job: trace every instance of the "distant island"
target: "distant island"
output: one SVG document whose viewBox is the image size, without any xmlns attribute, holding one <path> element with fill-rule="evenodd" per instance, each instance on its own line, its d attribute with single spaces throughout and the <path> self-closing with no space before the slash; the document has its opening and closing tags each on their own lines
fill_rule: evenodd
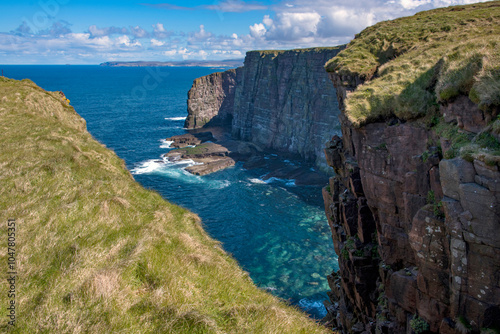
<svg viewBox="0 0 500 334">
<path fill-rule="evenodd" d="M 217 60 L 197 60 L 175 61 L 164 62 L 160 61 L 140 61 L 120 62 L 116 61 L 108 62 L 101 63 L 100 66 L 119 67 L 223 67 L 232 68 L 242 66 L 244 59 L 242 58 L 240 59 L 234 59 L 215 61 Z"/>
</svg>

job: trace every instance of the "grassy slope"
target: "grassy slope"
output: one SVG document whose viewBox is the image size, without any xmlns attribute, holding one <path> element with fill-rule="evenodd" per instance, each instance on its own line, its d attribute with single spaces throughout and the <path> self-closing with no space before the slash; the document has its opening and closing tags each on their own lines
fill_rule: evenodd
<svg viewBox="0 0 500 334">
<path fill-rule="evenodd" d="M 16 81 L 0 77 L 0 218 L 0 262 L 6 272 L 6 222 L 9 217 L 17 219 L 17 261 L 19 274 L 17 284 L 17 327 L 6 326 L 7 284 L 2 284 L 0 292 L 0 330 L 15 333 L 262 333 L 321 333 L 325 331 L 303 314 L 256 287 L 233 259 L 222 250 L 219 243 L 207 236 L 196 216 L 186 210 L 165 201 L 157 193 L 145 189 L 135 182 L 120 159 L 112 152 L 94 140 L 85 128 L 85 123 L 59 94 L 46 92 L 28 80 Z"/>
<path fill-rule="evenodd" d="M 349 95 L 346 101 L 346 115 L 353 125 L 358 127 L 364 124 L 388 117 L 395 116 L 401 119 L 418 118 L 437 108 L 439 103 L 449 101 L 461 94 L 467 95 L 483 109 L 499 108 L 500 102 L 500 1 L 493 1 L 479 4 L 446 8 L 419 13 L 413 16 L 379 23 L 364 30 L 341 52 L 326 64 L 327 71 L 339 73 L 347 83 L 355 77 L 363 78 L 366 82 Z"/>
</svg>

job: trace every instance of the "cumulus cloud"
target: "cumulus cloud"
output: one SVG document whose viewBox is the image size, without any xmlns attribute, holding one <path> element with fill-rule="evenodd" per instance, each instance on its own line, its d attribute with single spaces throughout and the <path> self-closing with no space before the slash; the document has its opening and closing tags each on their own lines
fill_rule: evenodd
<svg viewBox="0 0 500 334">
<path fill-rule="evenodd" d="M 204 25 L 200 25 L 199 27 L 199 31 L 189 34 L 191 35 L 188 40 L 189 42 L 194 43 L 200 42 L 204 42 L 208 40 L 214 36 L 214 34 L 210 32 L 205 31 L 205 29 Z"/>
<path fill-rule="evenodd" d="M 251 22 L 244 29 L 228 26 L 225 34 L 221 35 L 208 30 L 203 23 L 191 31 L 169 32 L 165 25 L 159 22 L 152 24 L 145 29 L 139 26 L 117 27 L 100 27 L 91 24 L 85 32 L 73 32 L 69 23 L 64 21 L 53 22 L 43 30 L 37 30 L 27 22 L 23 22 L 16 28 L 8 32 L 0 33 L 0 61 L 4 57 L 4 63 L 17 61 L 27 63 L 25 55 L 39 60 L 42 54 L 48 62 L 64 58 L 68 63 L 75 59 L 86 62 L 116 60 L 137 60 L 160 59 L 169 60 L 192 59 L 217 59 L 242 58 L 247 50 L 264 49 L 286 49 L 319 46 L 332 46 L 349 42 L 355 35 L 366 27 L 381 21 L 414 14 L 419 11 L 446 6 L 480 2 L 475 0 L 356 0 L 356 4 L 351 0 L 291 0 L 273 1 L 273 5 L 267 7 L 260 2 L 245 2 L 241 0 L 224 0 L 210 4 L 189 8 L 163 4 L 156 6 L 167 9 L 212 10 L 221 13 L 225 12 L 240 13 L 244 11 L 267 9 L 261 19 Z"/>
<path fill-rule="evenodd" d="M 134 26 L 136 27 L 130 26 L 130 33 L 136 38 L 147 38 L 151 35 L 148 32 L 139 26 Z"/>
<path fill-rule="evenodd" d="M 266 34 L 267 30 L 263 23 L 257 23 L 253 25 L 252 25 L 249 27 L 250 31 L 250 35 L 254 38 L 261 38 Z"/>
<path fill-rule="evenodd" d="M 32 31 L 28 24 L 27 25 L 26 21 L 23 21 L 21 25 L 19 27 L 12 31 L 10 32 L 16 35 L 21 35 L 32 34 Z"/>
<path fill-rule="evenodd" d="M 266 38 L 272 40 L 293 41 L 314 36 L 317 30 L 317 26 L 321 19 L 321 15 L 315 12 L 305 12 L 301 13 L 289 12 L 278 13 L 275 19 L 266 33 Z"/>
<path fill-rule="evenodd" d="M 165 45 L 167 43 L 163 41 L 160 41 L 156 39 L 155 40 L 154 38 L 150 40 L 150 45 L 153 47 L 160 47 Z"/>
<path fill-rule="evenodd" d="M 132 40 L 126 35 L 121 35 L 123 36 L 119 36 L 116 40 L 117 45 L 122 46 L 133 47 L 137 46 L 141 46 L 141 44 L 140 42 L 136 40 Z"/>
<path fill-rule="evenodd" d="M 10 33 L 20 36 L 29 35 L 37 35 L 41 36 L 44 35 L 55 36 L 59 36 L 67 34 L 72 32 L 70 28 L 71 24 L 63 20 L 53 22 L 51 26 L 43 30 L 38 30 L 35 34 L 31 28 L 26 21 L 23 21 L 21 25 L 17 28 Z"/>
<path fill-rule="evenodd" d="M 414 14 L 419 11 L 454 5 L 467 4 L 488 1 L 486 0 L 357 0 L 355 4 L 350 0 L 285 0 L 272 7 L 275 15 L 265 15 L 261 22 L 256 22 L 249 26 L 249 36 L 260 40 L 263 47 L 270 46 L 277 43 L 279 47 L 294 47 L 292 43 L 297 43 L 297 47 L 302 46 L 313 46 L 332 45 L 346 43 L 353 38 L 355 34 L 367 27 L 381 21 Z"/>
<path fill-rule="evenodd" d="M 72 32 L 70 28 L 71 24 L 65 21 L 56 21 L 58 22 L 54 22 L 50 28 L 40 31 L 37 33 L 40 35 L 61 36 Z"/>
<path fill-rule="evenodd" d="M 172 33 L 174 32 L 170 32 L 165 29 L 163 24 L 161 23 L 157 23 L 152 25 L 153 29 L 153 36 L 158 39 L 165 39 L 174 34 Z"/>
<path fill-rule="evenodd" d="M 93 37 L 99 37 L 112 35 L 117 34 L 128 34 L 129 32 L 127 28 L 123 27 L 115 27 L 113 26 L 109 27 L 99 28 L 95 25 L 91 25 L 90 27 L 89 25 L 88 31 L 91 35 Z"/>
<path fill-rule="evenodd" d="M 341 37 L 350 37 L 359 32 L 366 27 L 374 24 L 376 19 L 375 17 L 375 13 L 361 9 L 356 9 L 333 7 L 334 8 L 325 9 L 321 21 L 318 25 L 317 34 L 322 37 L 330 37 L 334 36 Z"/>
</svg>

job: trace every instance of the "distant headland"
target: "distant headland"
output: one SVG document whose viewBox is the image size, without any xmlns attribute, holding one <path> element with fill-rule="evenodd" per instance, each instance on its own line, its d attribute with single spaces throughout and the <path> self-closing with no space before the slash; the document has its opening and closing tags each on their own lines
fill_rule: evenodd
<svg viewBox="0 0 500 334">
<path fill-rule="evenodd" d="M 119 67 L 222 67 L 233 68 L 238 67 L 243 65 L 244 58 L 239 59 L 218 60 L 196 60 L 174 61 L 170 61 L 166 62 L 162 61 L 136 61 L 124 62 L 114 61 L 101 63 L 100 66 Z"/>
</svg>

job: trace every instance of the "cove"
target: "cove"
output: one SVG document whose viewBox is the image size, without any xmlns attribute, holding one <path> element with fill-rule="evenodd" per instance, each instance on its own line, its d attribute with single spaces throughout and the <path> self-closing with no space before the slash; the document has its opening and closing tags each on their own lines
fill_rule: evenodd
<svg viewBox="0 0 500 334">
<path fill-rule="evenodd" d="M 187 208 L 200 216 L 207 231 L 223 245 L 249 274 L 258 286 L 300 307 L 314 317 L 319 318 L 326 314 L 322 302 L 327 299 L 326 292 L 329 288 L 325 277 L 338 266 L 323 206 L 320 186 L 296 186 L 292 180 L 271 179 L 263 182 L 263 177 L 268 171 L 261 169 L 247 170 L 239 163 L 234 167 L 201 177 L 189 174 L 182 169 L 182 165 L 160 163 L 161 155 L 169 151 L 164 138 L 185 133 L 183 125 L 186 114 L 186 102 L 187 92 L 195 78 L 215 72 L 217 69 L 192 67 L 188 68 L 161 68 L 156 72 L 143 68 L 120 68 L 93 66 L 2 66 L 5 75 L 15 79 L 29 78 L 46 90 L 63 91 L 77 111 L 86 121 L 89 132 L 99 141 L 113 150 L 123 159 L 136 180 L 146 187 L 157 191 L 167 200 Z M 299 164 L 300 161 L 287 161 L 283 164 Z M 269 154 L 268 159 L 280 159 Z"/>
</svg>

